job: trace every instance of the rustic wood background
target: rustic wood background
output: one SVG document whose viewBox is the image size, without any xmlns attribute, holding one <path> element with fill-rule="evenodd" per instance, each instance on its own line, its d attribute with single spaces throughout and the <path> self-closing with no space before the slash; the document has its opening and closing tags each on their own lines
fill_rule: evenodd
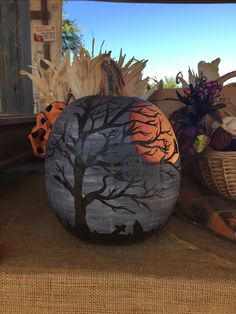
<svg viewBox="0 0 236 314">
<path fill-rule="evenodd" d="M 23 69 L 27 70 L 26 66 L 31 63 L 30 33 L 29 4 L 28 0 L 0 0 L 0 75 L 1 97 L 0 112 L 5 113 L 17 114 L 22 113 L 32 113 L 33 108 L 32 93 L 32 84 L 27 78 L 19 75 L 19 71 Z"/>
<path fill-rule="evenodd" d="M 150 101 L 155 104 L 168 116 L 174 111 L 183 106 L 180 102 L 174 101 L 162 101 L 162 99 L 171 97 L 172 98 L 177 98 L 176 93 L 176 89 L 159 89 L 161 90 L 157 90 L 150 96 L 149 101 Z M 228 107 L 226 110 L 233 113 L 236 109 L 236 86 L 229 85 L 229 86 L 225 85 L 227 86 L 224 86 L 219 101 L 225 103 Z M 183 94 L 183 88 L 182 90 L 181 88 L 177 90 L 182 94 Z"/>
</svg>

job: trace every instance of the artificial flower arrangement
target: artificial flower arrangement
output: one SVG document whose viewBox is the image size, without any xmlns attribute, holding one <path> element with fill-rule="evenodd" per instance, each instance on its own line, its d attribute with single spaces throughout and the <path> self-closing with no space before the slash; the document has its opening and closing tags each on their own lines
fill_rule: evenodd
<svg viewBox="0 0 236 314">
<path fill-rule="evenodd" d="M 195 76 L 195 82 L 192 80 L 190 84 L 183 89 L 185 95 L 181 95 L 177 90 L 177 100 L 181 102 L 184 106 L 180 109 L 176 110 L 170 117 L 174 129 L 179 142 L 179 146 L 182 160 L 183 169 L 185 169 L 187 188 L 186 193 L 183 192 L 179 202 L 178 210 L 193 220 L 208 228 L 214 232 L 235 242 L 236 238 L 235 228 L 236 214 L 235 206 L 232 200 L 236 201 L 236 106 L 227 106 L 218 102 L 221 96 L 224 80 L 236 73 L 232 72 L 220 78 L 208 80 L 203 75 Z M 207 188 L 207 193 L 198 184 L 198 180 Z M 189 186 L 189 178 L 196 182 L 197 189 L 194 184 Z M 194 197 L 191 197 L 191 192 Z M 186 195 L 188 199 L 186 202 Z"/>
<path fill-rule="evenodd" d="M 188 88 L 184 88 L 184 95 L 181 95 L 177 90 L 176 92 L 178 99 L 167 98 L 166 100 L 175 100 L 181 102 L 184 106 L 171 114 L 170 119 L 176 134 L 179 144 L 182 158 L 192 159 L 197 157 L 207 149 L 233 151 L 236 149 L 236 117 L 226 117 L 222 119 L 219 110 L 224 108 L 226 104 L 220 103 L 216 103 L 220 96 L 222 89 L 222 85 L 216 80 L 208 82 L 206 77 L 201 75 L 200 77 L 196 77 L 195 86 L 190 83 Z M 210 119 L 212 123 L 208 123 Z"/>
</svg>

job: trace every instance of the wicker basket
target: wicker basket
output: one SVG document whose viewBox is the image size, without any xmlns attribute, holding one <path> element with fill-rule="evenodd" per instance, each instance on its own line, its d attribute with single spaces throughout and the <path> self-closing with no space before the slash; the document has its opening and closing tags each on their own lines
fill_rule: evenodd
<svg viewBox="0 0 236 314">
<path fill-rule="evenodd" d="M 199 174 L 200 178 L 204 185 L 208 187 L 209 189 L 214 191 L 222 195 L 227 198 L 231 199 L 236 200 L 236 152 L 231 152 L 211 151 L 209 150 L 200 156 L 197 161 L 197 170 Z"/>
</svg>

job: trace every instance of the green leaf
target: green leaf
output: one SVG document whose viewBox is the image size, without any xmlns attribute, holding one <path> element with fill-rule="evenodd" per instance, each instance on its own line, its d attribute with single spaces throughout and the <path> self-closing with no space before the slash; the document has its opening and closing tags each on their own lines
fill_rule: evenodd
<svg viewBox="0 0 236 314">
<path fill-rule="evenodd" d="M 77 49 L 80 45 L 82 41 L 82 32 L 81 30 L 75 22 L 74 20 L 71 20 L 63 16 L 62 27 L 62 55 L 64 56 L 69 49 L 73 50 Z"/>
</svg>

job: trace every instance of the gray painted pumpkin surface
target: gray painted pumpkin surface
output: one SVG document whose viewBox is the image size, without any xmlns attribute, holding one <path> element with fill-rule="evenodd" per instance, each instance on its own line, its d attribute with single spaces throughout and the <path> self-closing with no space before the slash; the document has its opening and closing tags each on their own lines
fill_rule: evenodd
<svg viewBox="0 0 236 314">
<path fill-rule="evenodd" d="M 48 142 L 45 166 L 46 186 L 49 199 L 61 223 L 78 236 L 87 235 L 135 239 L 141 235 L 161 227 L 166 223 L 174 208 L 178 196 L 180 183 L 180 164 L 177 143 L 172 129 L 167 119 L 155 106 L 148 102 L 137 98 L 99 96 L 91 96 L 79 100 L 67 106 L 61 114 L 54 125 Z"/>
</svg>

